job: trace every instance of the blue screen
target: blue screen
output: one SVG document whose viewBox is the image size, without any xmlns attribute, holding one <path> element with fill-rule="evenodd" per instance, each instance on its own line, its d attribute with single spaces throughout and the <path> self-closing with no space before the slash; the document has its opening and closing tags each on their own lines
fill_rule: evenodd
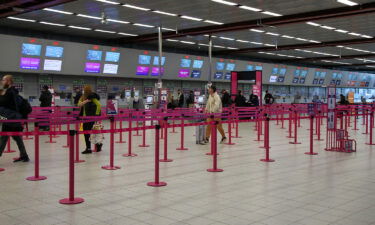
<svg viewBox="0 0 375 225">
<path fill-rule="evenodd" d="M 320 77 L 320 71 L 316 71 L 315 73 L 315 77 Z"/>
<path fill-rule="evenodd" d="M 158 66 L 159 64 L 159 56 L 154 56 L 153 65 Z M 161 62 L 162 65 L 166 64 L 165 63 L 166 58 L 164 57 L 162 57 Z"/>
<path fill-rule="evenodd" d="M 196 69 L 201 69 L 203 65 L 203 60 L 194 60 L 193 64 L 193 68 Z"/>
<path fill-rule="evenodd" d="M 247 65 L 246 70 L 249 71 L 254 71 L 254 66 L 252 65 Z"/>
<path fill-rule="evenodd" d="M 272 69 L 272 74 L 278 74 L 278 67 L 277 69 L 276 67 Z"/>
<path fill-rule="evenodd" d="M 301 70 L 297 69 L 296 69 L 294 73 L 294 76 L 298 77 L 300 74 Z"/>
<path fill-rule="evenodd" d="M 195 70 L 194 69 L 191 73 L 191 78 L 200 78 L 201 76 L 201 71 Z"/>
<path fill-rule="evenodd" d="M 100 61 L 102 58 L 102 51 L 90 50 L 88 50 L 87 53 L 87 60 L 98 61 Z"/>
<path fill-rule="evenodd" d="M 332 76 L 333 79 L 336 79 L 337 77 L 337 73 L 333 73 Z"/>
<path fill-rule="evenodd" d="M 147 55 L 139 55 L 138 62 L 140 64 L 145 65 L 149 65 L 151 62 L 151 56 Z"/>
<path fill-rule="evenodd" d="M 262 66 L 257 66 L 256 65 L 255 70 L 261 71 L 263 68 Z"/>
<path fill-rule="evenodd" d="M 286 68 L 280 68 L 279 73 L 281 75 L 285 75 L 286 73 Z"/>
<path fill-rule="evenodd" d="M 189 59 L 181 59 L 180 67 L 186 68 L 190 68 L 191 64 L 191 60 Z"/>
<path fill-rule="evenodd" d="M 231 80 L 231 73 L 226 73 L 224 77 L 224 80 Z"/>
<path fill-rule="evenodd" d="M 231 71 L 233 71 L 235 68 L 235 64 L 231 63 L 228 63 L 226 67 L 226 70 Z"/>
<path fill-rule="evenodd" d="M 46 54 L 45 52 L 46 57 L 50 57 L 61 58 L 63 55 L 64 48 L 62 47 L 51 46 L 47 46 L 46 49 Z"/>
<path fill-rule="evenodd" d="M 223 79 L 223 72 L 216 72 L 214 75 L 214 79 Z"/>
<path fill-rule="evenodd" d="M 24 43 L 22 45 L 22 53 L 23 55 L 36 56 L 40 56 L 41 52 L 41 45 L 32 44 L 28 44 Z"/>
<path fill-rule="evenodd" d="M 216 69 L 219 70 L 224 70 L 225 66 L 225 63 L 223 62 L 217 62 L 216 65 Z"/>
<path fill-rule="evenodd" d="M 306 77 L 308 72 L 307 70 L 302 70 L 301 73 L 301 77 Z"/>
<path fill-rule="evenodd" d="M 321 72 L 320 76 L 321 78 L 325 78 L 326 74 L 326 72 Z"/>
<path fill-rule="evenodd" d="M 115 52 L 106 52 L 106 54 L 105 61 L 110 62 L 119 62 L 120 54 L 121 53 Z"/>
</svg>

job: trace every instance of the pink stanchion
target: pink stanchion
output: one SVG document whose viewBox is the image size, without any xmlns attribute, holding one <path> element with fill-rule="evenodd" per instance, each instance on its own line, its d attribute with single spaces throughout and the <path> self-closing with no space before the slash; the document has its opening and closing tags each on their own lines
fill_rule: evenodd
<svg viewBox="0 0 375 225">
<path fill-rule="evenodd" d="M 374 111 L 371 111 L 370 114 L 370 122 L 369 127 L 370 125 L 369 132 L 369 143 L 366 143 L 366 145 L 375 145 L 375 143 L 373 143 L 373 134 L 374 118 Z"/>
<path fill-rule="evenodd" d="M 293 138 L 292 133 L 292 113 L 291 108 L 288 116 L 288 134 L 287 138 Z"/>
<path fill-rule="evenodd" d="M 269 154 L 270 156 L 269 151 L 270 148 L 269 143 L 269 124 L 270 118 L 268 117 L 266 117 L 264 125 L 265 127 L 265 132 L 264 136 L 265 142 L 265 157 L 264 159 L 260 159 L 260 161 L 265 162 L 273 162 L 276 160 L 270 159 Z"/>
<path fill-rule="evenodd" d="M 185 148 L 184 145 L 184 123 L 185 125 L 184 120 L 183 116 L 184 116 L 182 113 L 181 124 L 181 132 L 180 141 L 181 139 L 180 143 L 180 147 L 175 150 L 188 150 L 188 148 Z"/>
<path fill-rule="evenodd" d="M 179 132 L 175 131 L 175 119 L 173 119 L 172 122 L 172 131 L 169 133 L 177 133 Z"/>
<path fill-rule="evenodd" d="M 114 165 L 114 132 L 110 132 L 110 161 L 109 165 L 103 166 L 100 168 L 107 170 L 116 170 L 121 168 L 119 166 Z M 111 118 L 110 119 L 110 129 L 113 131 L 115 128 L 114 122 L 115 124 L 115 122 L 113 117 Z"/>
<path fill-rule="evenodd" d="M 309 152 L 305 152 L 305 154 L 310 155 L 316 155 L 319 153 L 315 153 L 313 150 L 313 131 L 314 117 L 312 114 L 310 117 L 310 150 Z"/>
<path fill-rule="evenodd" d="M 224 144 L 229 145 L 234 145 L 236 144 L 232 142 L 232 128 L 231 123 L 232 125 L 232 120 L 233 119 L 229 118 L 230 122 L 228 122 L 228 142 Z"/>
<path fill-rule="evenodd" d="M 298 115 L 296 111 L 295 110 L 294 125 L 294 140 L 293 142 L 289 142 L 289 144 L 302 144 L 297 140 L 298 138 L 298 117 L 297 119 Z"/>
<path fill-rule="evenodd" d="M 257 139 L 253 141 L 263 141 L 261 140 L 262 130 L 262 121 L 261 114 L 259 111 L 258 114 L 256 118 L 256 127 L 257 135 Z"/>
<path fill-rule="evenodd" d="M 34 160 L 34 176 L 27 177 L 26 180 L 33 181 L 38 181 L 47 179 L 47 177 L 39 175 L 39 134 L 38 125 L 35 125 L 34 132 L 35 132 L 34 139 L 34 149 L 35 153 Z"/>
<path fill-rule="evenodd" d="M 217 131 L 217 127 L 218 121 L 213 121 L 211 125 L 211 134 L 212 132 L 211 139 L 211 145 L 213 160 L 213 168 L 207 169 L 208 172 L 223 172 L 223 169 L 219 169 L 217 166 Z"/>
<path fill-rule="evenodd" d="M 174 159 L 169 159 L 168 156 L 168 123 L 167 119 L 165 119 L 164 124 L 164 148 L 163 159 L 160 159 L 160 162 L 172 162 L 173 160 Z"/>
<path fill-rule="evenodd" d="M 281 129 L 285 129 L 284 124 L 284 112 L 282 112 L 281 117 L 281 126 L 282 124 Z"/>
<path fill-rule="evenodd" d="M 165 186 L 168 184 L 165 182 L 160 181 L 159 176 L 159 159 L 160 137 L 159 139 L 160 133 L 160 125 L 155 125 L 155 158 L 154 163 L 155 161 L 154 181 L 152 182 L 148 182 L 147 185 L 153 187 L 160 187 Z"/>
<path fill-rule="evenodd" d="M 142 136 L 139 132 L 139 127 L 138 114 L 136 118 L 138 119 L 134 122 L 136 122 L 136 126 L 137 130 L 136 129 L 136 134 L 132 135 L 135 136 Z"/>
<path fill-rule="evenodd" d="M 323 139 L 321 139 L 321 120 L 322 120 L 320 112 L 319 112 L 318 116 L 316 118 L 316 129 L 317 139 L 314 140 L 318 141 L 323 141 Z"/>
<path fill-rule="evenodd" d="M 142 144 L 137 146 L 142 147 L 148 147 L 150 146 L 146 144 L 146 126 L 145 128 L 146 124 L 146 120 L 143 121 L 142 134 Z"/>
<path fill-rule="evenodd" d="M 128 153 L 121 155 L 124 157 L 136 157 L 137 155 L 138 154 L 132 153 L 132 123 L 131 119 L 129 119 L 128 128 L 129 128 L 128 135 Z M 130 118 L 132 117 L 130 114 Z"/>
<path fill-rule="evenodd" d="M 364 115 L 365 117 L 364 116 L 365 120 L 365 124 L 366 128 L 365 129 L 365 133 L 361 133 L 364 134 L 368 134 L 369 132 L 368 133 L 369 129 L 368 131 L 369 126 L 368 115 L 368 111 L 366 108 L 366 111 Z"/>
<path fill-rule="evenodd" d="M 119 141 L 115 142 L 118 143 L 125 143 L 127 142 L 123 140 L 123 131 L 122 133 L 123 126 L 123 122 L 121 119 L 120 124 L 120 129 L 121 131 L 119 133 Z"/>
<path fill-rule="evenodd" d="M 30 138 L 28 134 L 26 134 L 24 138 L 23 136 L 23 140 L 29 140 L 33 139 L 31 136 Z M 26 122 L 25 121 L 24 125 L 27 133 L 29 131 L 28 127 L 28 123 Z"/>
<path fill-rule="evenodd" d="M 354 128 L 351 130 L 360 130 L 357 128 L 357 124 L 358 116 L 357 118 L 358 112 L 358 108 L 355 108 L 354 115 L 355 113 L 354 118 Z"/>
<path fill-rule="evenodd" d="M 11 139 L 10 141 L 11 137 L 10 135 L 7 142 L 7 149 L 2 153 L 12 153 L 17 151 L 11 149 Z"/>
<path fill-rule="evenodd" d="M 78 204 L 84 202 L 84 199 L 82 198 L 75 197 L 75 186 L 74 179 L 75 175 L 74 168 L 74 135 L 77 135 L 77 132 L 73 130 L 70 130 L 69 133 L 70 138 L 69 155 L 69 197 L 67 198 L 62 199 L 58 202 L 61 204 Z"/>
<path fill-rule="evenodd" d="M 69 148 L 69 138 L 70 140 L 69 135 L 67 135 L 66 143 L 67 144 L 61 147 L 65 148 Z M 67 128 L 68 133 L 70 129 L 70 125 L 68 122 L 67 127 Z"/>
<path fill-rule="evenodd" d="M 74 163 L 81 163 L 85 162 L 85 160 L 81 160 L 80 158 L 79 145 L 79 130 L 80 124 L 78 123 L 76 123 L 76 128 L 75 126 L 76 131 L 75 140 L 76 138 L 75 143 L 75 158 Z M 71 145 L 74 142 L 70 142 Z"/>
</svg>

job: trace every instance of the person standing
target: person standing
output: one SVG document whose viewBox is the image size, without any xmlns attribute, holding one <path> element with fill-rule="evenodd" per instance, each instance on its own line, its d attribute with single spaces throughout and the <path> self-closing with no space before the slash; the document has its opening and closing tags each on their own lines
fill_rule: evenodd
<svg viewBox="0 0 375 225">
<path fill-rule="evenodd" d="M 224 107 L 230 107 L 231 105 L 231 99 L 229 94 L 227 90 L 223 90 L 222 93 L 222 97 L 221 99 L 223 108 Z"/>
<path fill-rule="evenodd" d="M 216 91 L 216 87 L 212 85 L 208 88 L 209 96 L 206 106 L 206 113 L 215 114 L 221 113 L 222 111 L 222 103 L 220 98 Z M 215 118 L 208 118 L 207 121 L 209 123 L 213 121 L 217 121 L 217 129 L 220 133 L 222 137 L 220 143 L 225 143 L 227 139 L 225 135 L 222 125 L 220 116 Z M 203 142 L 208 144 L 211 133 L 211 125 L 208 125 L 206 131 L 206 140 Z"/>
<path fill-rule="evenodd" d="M 78 105 L 80 108 L 80 116 L 86 117 L 86 116 L 90 117 L 91 116 L 100 116 L 101 114 L 101 106 L 100 101 L 99 103 L 100 98 L 97 94 L 92 91 L 92 87 L 89 85 L 85 85 L 84 88 L 83 94 L 79 100 Z M 82 154 L 91 154 L 92 152 L 91 147 L 90 134 L 84 134 L 86 147 L 85 151 L 82 152 Z M 84 131 L 88 131 L 92 130 L 95 123 L 94 121 L 89 121 L 91 122 L 87 122 L 83 123 L 83 129 Z M 97 152 L 100 152 L 102 148 L 102 143 L 97 143 L 99 144 L 96 144 L 97 149 L 96 147 Z"/>
<path fill-rule="evenodd" d="M 22 114 L 19 110 L 19 108 L 17 105 L 16 99 L 19 93 L 17 89 L 13 85 L 13 75 L 5 75 L 2 79 L 2 84 L 5 91 L 4 95 L 1 96 L 0 101 L 0 106 L 19 113 Z M 24 162 L 28 162 L 29 158 L 23 141 L 22 136 L 12 136 L 13 140 L 16 142 L 20 153 L 20 157 L 15 159 L 14 158 L 14 162 L 18 162 L 20 161 Z M 11 124 L 7 123 L 3 123 L 2 128 L 2 132 L 22 132 L 23 128 L 21 123 L 13 123 Z M 0 158 L 8 142 L 9 136 L 0 136 Z"/>
<path fill-rule="evenodd" d="M 75 91 L 74 102 L 73 100 L 74 106 L 78 106 L 78 103 L 82 95 L 82 91 L 78 88 L 76 88 Z"/>
<path fill-rule="evenodd" d="M 246 98 L 242 95 L 242 91 L 240 90 L 238 90 L 238 93 L 235 99 L 235 106 L 238 107 L 244 107 L 246 104 Z"/>
<path fill-rule="evenodd" d="M 184 96 L 180 89 L 178 91 L 178 107 L 181 108 L 183 107 L 184 103 Z"/>
<path fill-rule="evenodd" d="M 267 92 L 269 91 L 267 89 L 266 92 L 264 99 L 265 100 L 265 104 L 269 105 L 267 104 L 273 104 L 274 102 L 274 98 L 271 93 Z"/>
<path fill-rule="evenodd" d="M 49 87 L 46 85 L 44 85 L 42 89 L 42 91 L 39 99 L 40 103 L 40 107 L 51 107 L 52 103 L 52 94 L 49 90 Z M 44 130 L 47 131 L 49 130 L 49 126 L 39 126 L 40 130 Z M 48 114 L 52 112 L 51 111 L 50 109 L 46 110 L 43 110 L 44 112 Z"/>
<path fill-rule="evenodd" d="M 194 104 L 194 92 L 191 90 L 189 93 L 189 95 L 186 101 L 186 104 L 188 108 L 193 108 Z"/>
</svg>

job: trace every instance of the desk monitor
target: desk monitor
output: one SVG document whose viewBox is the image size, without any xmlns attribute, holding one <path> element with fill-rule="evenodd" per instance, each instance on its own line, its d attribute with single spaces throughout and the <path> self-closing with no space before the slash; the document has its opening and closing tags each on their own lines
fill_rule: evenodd
<svg viewBox="0 0 375 225">
<path fill-rule="evenodd" d="M 146 99 L 146 103 L 144 104 L 153 104 L 153 96 L 147 96 Z"/>
<path fill-rule="evenodd" d="M 204 102 L 204 96 L 199 96 L 198 99 L 198 104 L 203 104 Z"/>
</svg>

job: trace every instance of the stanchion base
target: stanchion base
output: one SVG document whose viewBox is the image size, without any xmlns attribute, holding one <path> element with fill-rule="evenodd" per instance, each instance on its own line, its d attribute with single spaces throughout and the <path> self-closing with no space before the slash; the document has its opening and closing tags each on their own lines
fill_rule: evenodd
<svg viewBox="0 0 375 225">
<path fill-rule="evenodd" d="M 150 145 L 138 145 L 138 147 L 150 147 Z"/>
<path fill-rule="evenodd" d="M 74 160 L 74 163 L 81 163 L 85 162 L 85 160 Z"/>
<path fill-rule="evenodd" d="M 235 143 L 223 143 L 226 145 L 235 145 Z"/>
<path fill-rule="evenodd" d="M 0 172 L 1 172 L 6 170 L 4 168 L 0 168 Z"/>
<path fill-rule="evenodd" d="M 126 141 L 117 141 L 114 143 L 126 143 Z"/>
<path fill-rule="evenodd" d="M 148 182 L 147 185 L 149 186 L 156 187 L 160 187 L 165 186 L 168 184 L 165 182 L 157 182 L 159 183 L 153 182 Z"/>
<path fill-rule="evenodd" d="M 289 144 L 302 144 L 299 142 L 289 142 Z"/>
<path fill-rule="evenodd" d="M 47 141 L 44 143 L 58 143 L 55 141 Z"/>
<path fill-rule="evenodd" d="M 375 145 L 375 143 L 364 143 L 367 145 Z"/>
<path fill-rule="evenodd" d="M 4 153 L 12 153 L 17 151 L 14 150 L 11 150 L 7 151 L 2 152 Z"/>
<path fill-rule="evenodd" d="M 113 166 L 107 165 L 105 166 L 100 167 L 105 170 L 116 170 L 122 168 L 118 166 Z"/>
<path fill-rule="evenodd" d="M 128 153 L 121 155 L 124 157 L 135 157 L 139 155 L 132 153 L 130 153 L 130 154 Z"/>
<path fill-rule="evenodd" d="M 174 160 L 170 159 L 161 159 L 158 161 L 163 162 L 172 162 Z"/>
<path fill-rule="evenodd" d="M 211 168 L 212 169 L 207 169 L 208 172 L 222 172 L 225 170 L 221 169 L 217 169 Z"/>
<path fill-rule="evenodd" d="M 260 159 L 260 161 L 265 162 L 275 162 L 275 160 L 271 159 Z"/>
<path fill-rule="evenodd" d="M 205 154 L 207 155 L 211 155 L 209 156 L 214 155 L 214 154 L 210 152 L 208 153 Z M 219 153 L 216 153 L 216 155 L 219 155 Z"/>
<path fill-rule="evenodd" d="M 309 152 L 305 152 L 304 154 L 309 155 L 318 155 L 318 153 L 312 152 L 314 153 Z"/>
<path fill-rule="evenodd" d="M 188 150 L 188 148 L 176 148 L 176 150 Z"/>
<path fill-rule="evenodd" d="M 26 180 L 32 181 L 36 181 L 45 180 L 48 178 L 44 176 L 37 176 L 39 177 L 33 176 L 29 177 L 27 177 Z"/>
<path fill-rule="evenodd" d="M 62 199 L 58 202 L 61 204 L 69 204 L 67 205 L 72 204 L 79 204 L 84 202 L 84 199 L 82 198 L 75 198 L 72 200 L 68 199 L 70 198 L 64 198 L 66 199 Z"/>
</svg>

